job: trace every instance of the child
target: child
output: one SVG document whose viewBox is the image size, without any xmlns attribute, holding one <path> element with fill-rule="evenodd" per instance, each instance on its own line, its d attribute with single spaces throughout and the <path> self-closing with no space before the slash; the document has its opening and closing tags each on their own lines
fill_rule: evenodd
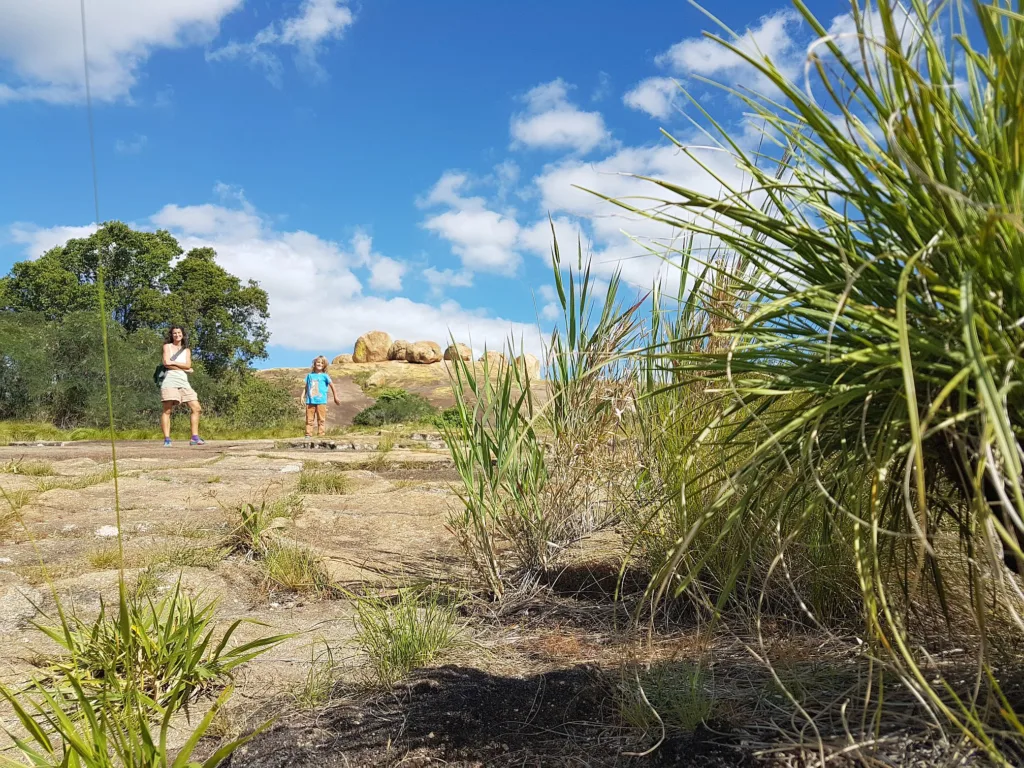
<svg viewBox="0 0 1024 768">
<path fill-rule="evenodd" d="M 315 419 L 317 423 L 319 436 L 325 435 L 327 410 L 328 392 L 336 405 L 340 405 L 340 401 L 337 396 L 330 378 L 327 372 L 327 359 L 323 356 L 319 356 L 312 361 L 312 370 L 306 377 L 302 400 L 306 408 L 305 438 L 311 437 Z"/>
</svg>

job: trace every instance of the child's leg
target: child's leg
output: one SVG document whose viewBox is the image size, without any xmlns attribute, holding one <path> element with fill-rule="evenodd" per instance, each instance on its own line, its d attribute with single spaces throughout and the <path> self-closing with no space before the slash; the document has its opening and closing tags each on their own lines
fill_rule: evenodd
<svg viewBox="0 0 1024 768">
<path fill-rule="evenodd" d="M 309 438 L 312 434 L 313 422 L 317 412 L 316 406 L 307 404 L 306 408 L 305 429 L 305 436 Z"/>
<path fill-rule="evenodd" d="M 318 436 L 325 436 L 326 430 L 327 404 L 317 406 L 318 432 Z"/>
</svg>

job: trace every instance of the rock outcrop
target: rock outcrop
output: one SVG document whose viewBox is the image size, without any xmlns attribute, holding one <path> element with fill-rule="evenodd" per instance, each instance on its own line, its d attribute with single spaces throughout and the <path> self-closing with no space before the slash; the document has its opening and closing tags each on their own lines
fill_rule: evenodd
<svg viewBox="0 0 1024 768">
<path fill-rule="evenodd" d="M 390 335 L 382 331 L 372 331 L 359 337 L 356 341 L 352 358 L 355 363 L 385 362 L 389 359 L 388 355 L 392 342 Z"/>
<path fill-rule="evenodd" d="M 487 362 L 489 369 L 495 369 L 500 366 L 506 364 L 507 361 L 505 355 L 499 352 L 489 351 L 479 357 L 477 362 Z"/>
<path fill-rule="evenodd" d="M 462 360 L 468 361 L 472 361 L 472 349 L 462 343 L 456 343 L 447 347 L 442 358 L 445 360 L 453 360 L 460 356 Z"/>
<path fill-rule="evenodd" d="M 332 360 L 332 364 L 336 365 L 349 364 L 353 363 L 353 356 L 350 354 L 339 354 Z"/>
<path fill-rule="evenodd" d="M 408 351 L 411 345 L 408 341 L 399 339 L 401 340 L 395 340 L 391 345 L 388 352 L 388 359 L 394 361 L 406 361 Z"/>
<path fill-rule="evenodd" d="M 408 349 L 406 358 L 408 362 L 418 364 L 431 364 L 440 362 L 442 359 L 442 352 L 440 346 L 434 342 L 430 341 L 420 341 L 411 345 Z"/>
<path fill-rule="evenodd" d="M 532 354 L 526 353 L 515 358 L 516 365 L 523 367 L 531 380 L 536 380 L 540 378 L 540 362 L 538 358 Z"/>
</svg>

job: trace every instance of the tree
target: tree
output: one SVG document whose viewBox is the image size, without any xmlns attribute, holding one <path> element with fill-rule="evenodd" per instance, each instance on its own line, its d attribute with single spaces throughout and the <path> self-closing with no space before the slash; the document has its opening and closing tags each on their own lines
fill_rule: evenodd
<svg viewBox="0 0 1024 768">
<path fill-rule="evenodd" d="M 216 263 L 213 249 L 194 249 L 182 259 L 182 248 L 171 234 L 162 230 L 153 233 L 137 231 L 120 222 L 108 222 L 88 238 L 74 239 L 45 253 L 40 259 L 17 262 L 7 277 L 0 280 L 0 310 L 38 313 L 47 320 L 59 321 L 76 312 L 96 311 L 98 304 L 97 275 L 103 267 L 106 306 L 110 319 L 129 334 L 143 329 L 162 330 L 171 322 L 182 324 L 190 334 L 194 358 L 201 362 L 214 377 L 230 369 L 246 368 L 253 359 L 266 357 L 268 304 L 267 294 L 253 281 L 243 283 Z"/>
<path fill-rule="evenodd" d="M 194 359 L 201 360 L 208 373 L 216 377 L 231 367 L 246 367 L 252 359 L 264 357 L 269 335 L 265 323 L 268 313 L 268 296 L 254 280 L 244 283 L 215 262 L 215 250 L 209 248 L 192 249 L 169 273 L 167 283 L 169 292 L 168 312 L 190 331 Z"/>
</svg>

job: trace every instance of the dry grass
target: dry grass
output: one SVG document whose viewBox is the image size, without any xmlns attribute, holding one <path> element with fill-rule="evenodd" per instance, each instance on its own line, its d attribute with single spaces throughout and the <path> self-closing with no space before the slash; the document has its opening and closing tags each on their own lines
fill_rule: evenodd
<svg viewBox="0 0 1024 768">
<path fill-rule="evenodd" d="M 0 473 L 30 476 L 51 476 L 56 474 L 51 463 L 43 461 L 28 461 L 17 459 L 13 459 L 0 464 Z"/>
<path fill-rule="evenodd" d="M 53 490 L 81 490 L 97 485 L 112 481 L 114 477 L 113 469 L 107 469 L 100 472 L 71 477 L 55 477 L 51 479 L 41 481 L 38 485 L 39 492 L 43 493 Z M 123 480 L 128 477 L 136 477 L 138 472 L 128 473 L 121 472 L 119 477 Z"/>
<path fill-rule="evenodd" d="M 272 590 L 277 589 L 318 597 L 328 597 L 334 594 L 335 588 L 322 558 L 311 549 L 303 545 L 288 542 L 272 541 L 266 548 L 258 562 L 263 578 L 265 587 Z"/>
<path fill-rule="evenodd" d="M 343 495 L 351 491 L 351 481 L 344 471 L 339 469 L 334 466 L 311 461 L 306 461 L 299 478 L 298 491 L 302 493 L 317 495 Z"/>
</svg>

